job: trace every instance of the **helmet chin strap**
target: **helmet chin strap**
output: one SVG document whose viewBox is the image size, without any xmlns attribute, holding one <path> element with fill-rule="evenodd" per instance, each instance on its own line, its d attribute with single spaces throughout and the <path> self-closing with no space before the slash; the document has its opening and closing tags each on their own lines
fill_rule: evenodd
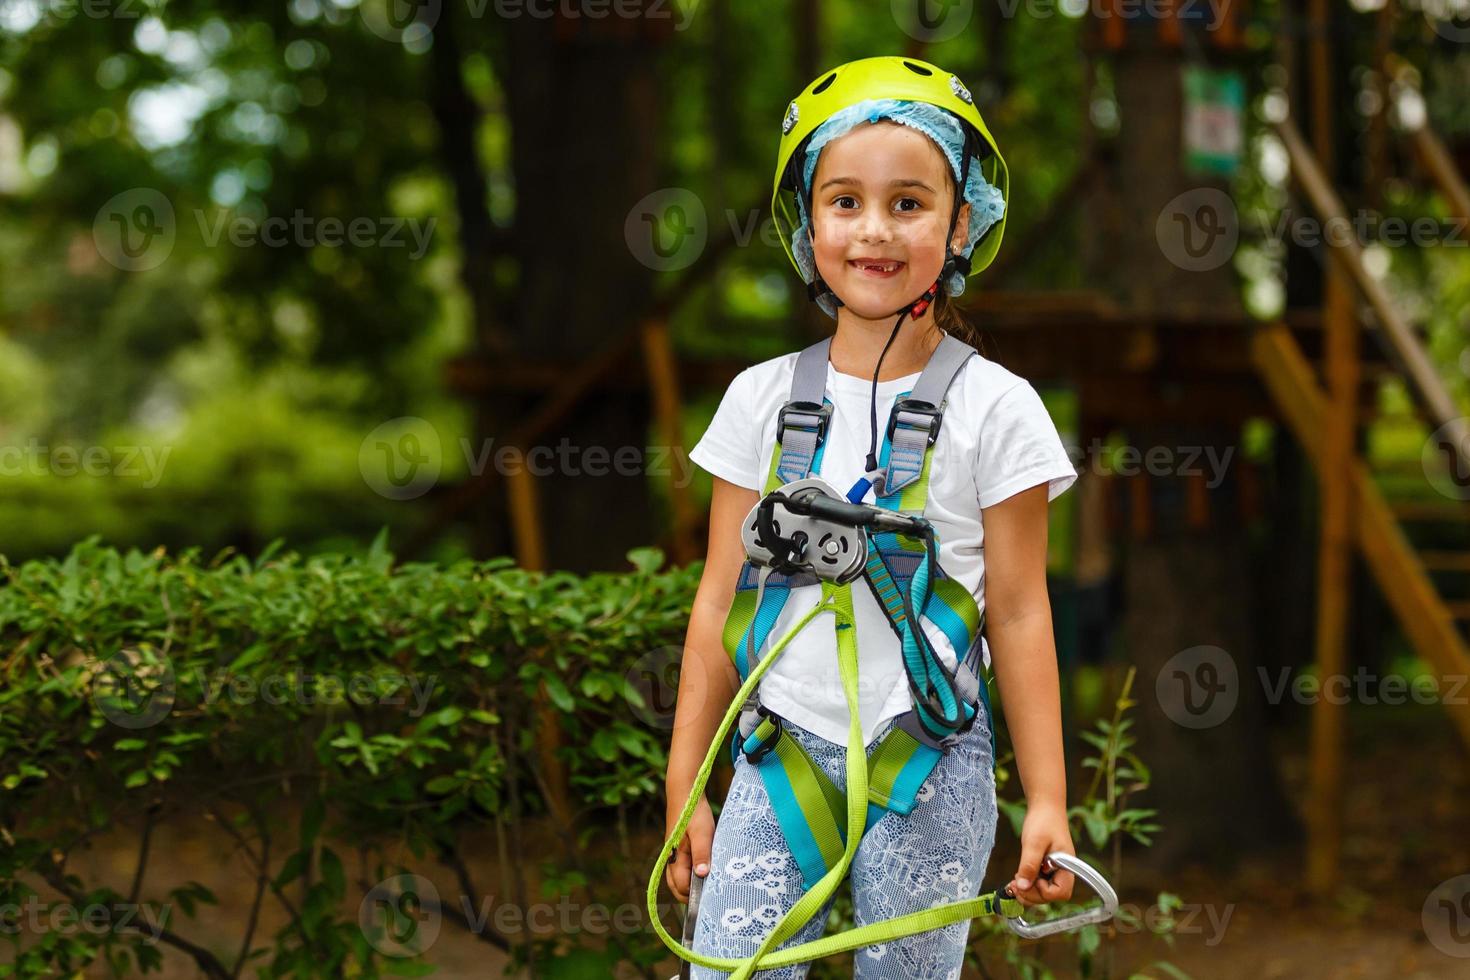
<svg viewBox="0 0 1470 980">
<path fill-rule="evenodd" d="M 870 393 L 870 445 L 866 460 L 866 479 L 875 487 L 877 495 L 882 496 L 884 492 L 885 473 L 880 473 L 877 455 L 877 430 L 876 391 L 882 362 L 898 333 L 905 318 L 917 320 L 923 317 L 937 296 L 942 284 L 956 271 L 968 274 L 970 266 L 969 256 L 953 251 L 948 245 L 953 239 L 960 209 L 964 201 L 971 155 L 969 134 L 966 132 L 966 144 L 961 154 L 962 165 L 946 237 L 946 258 L 938 278 L 918 298 L 887 315 L 898 317 L 875 366 Z M 846 305 L 824 281 L 819 272 L 815 272 L 813 280 L 807 284 L 808 298 L 814 302 L 823 294 L 830 294 L 835 305 L 839 307 Z M 813 234 L 813 220 L 808 218 L 808 233 Z M 808 203 L 808 215 L 812 211 Z"/>
</svg>

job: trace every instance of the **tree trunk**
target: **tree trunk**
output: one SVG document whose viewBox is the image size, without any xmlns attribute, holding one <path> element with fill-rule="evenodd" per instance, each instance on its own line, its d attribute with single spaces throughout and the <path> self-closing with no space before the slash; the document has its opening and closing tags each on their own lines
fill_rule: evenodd
<svg viewBox="0 0 1470 980">
<path fill-rule="evenodd" d="M 659 96 L 655 79 L 657 50 L 673 28 L 666 5 L 649 4 L 649 16 L 594 18 L 557 12 L 552 18 L 522 17 L 504 20 L 507 42 L 502 77 L 511 118 L 516 209 L 510 257 L 518 274 L 513 301 L 512 351 L 522 357 L 563 361 L 569 373 L 576 364 L 595 358 L 631 328 L 649 304 L 653 271 L 624 233 L 631 210 L 659 187 Z M 562 423 L 536 440 L 533 464 L 548 566 L 577 571 L 627 568 L 626 551 L 654 539 L 649 466 L 661 461 L 649 453 L 650 401 L 641 390 L 593 390 Z M 522 399 L 500 399 L 496 428 L 482 433 L 484 438 L 502 437 L 548 393 L 535 392 Z M 664 220 L 659 199 L 644 208 Z"/>
<path fill-rule="evenodd" d="M 1226 865 L 1245 852 L 1292 841 L 1299 834 L 1296 818 L 1280 787 L 1270 756 L 1266 725 L 1267 689 L 1259 669 L 1265 661 L 1257 624 L 1272 630 L 1256 613 L 1247 538 L 1238 522 L 1233 471 L 1228 470 L 1224 483 L 1210 492 L 1208 526 L 1197 526 L 1186 514 L 1184 476 L 1139 473 L 1127 479 L 1147 481 L 1152 526 L 1129 539 L 1123 564 L 1126 600 L 1123 628 L 1127 657 L 1139 669 L 1138 751 L 1152 770 L 1152 787 L 1139 804 L 1158 808 L 1163 829 L 1151 857 L 1166 869 L 1186 860 Z M 1149 447 L 1215 446 L 1218 453 L 1239 442 L 1231 430 L 1159 426 L 1134 428 L 1130 442 L 1146 454 Z"/>
</svg>

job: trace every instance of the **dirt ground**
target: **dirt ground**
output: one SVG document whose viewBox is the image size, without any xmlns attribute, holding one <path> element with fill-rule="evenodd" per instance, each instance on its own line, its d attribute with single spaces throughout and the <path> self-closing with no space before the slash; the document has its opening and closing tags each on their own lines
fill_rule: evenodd
<svg viewBox="0 0 1470 980">
<path fill-rule="evenodd" d="M 1170 975 L 1149 965 L 1163 958 L 1195 978 L 1415 978 L 1439 980 L 1470 977 L 1470 920 L 1436 909 L 1430 893 L 1444 881 L 1470 872 L 1470 768 L 1442 714 L 1426 707 L 1415 714 L 1353 715 L 1341 885 L 1331 900 L 1314 901 L 1305 888 L 1301 855 L 1254 856 L 1227 875 L 1192 866 L 1164 876 L 1135 861 L 1127 867 L 1119 900 L 1142 910 L 1162 888 L 1179 895 L 1185 904 L 1173 949 L 1144 930 L 1104 933 L 1102 961 L 1111 967 L 1093 976 Z M 204 882 L 235 912 L 247 907 L 254 880 L 223 834 L 210 826 L 192 826 L 157 838 L 148 892 L 192 878 Z M 426 955 L 446 978 L 501 976 L 503 956 L 446 923 Z M 136 836 L 121 832 L 72 860 L 75 872 L 123 889 L 132 874 Z M 179 922 L 179 930 L 231 960 L 243 928 L 234 916 L 204 905 L 196 922 Z M 1286 788 L 1299 807 L 1307 786 L 1304 732 L 1277 735 L 1276 746 Z M 491 840 L 473 869 L 481 888 L 503 895 Z M 183 956 L 166 948 L 164 980 L 201 976 Z M 1004 879 L 1016 857 L 1002 848 L 993 854 L 987 888 Z M 1041 947 L 1058 978 L 1081 975 L 1063 961 L 1067 946 Z M 445 897 L 459 894 L 453 877 L 438 868 L 429 875 Z M 1008 976 L 997 950 L 981 950 L 989 977 Z M 267 904 L 257 937 L 267 936 L 282 923 L 274 905 Z M 641 881 L 628 907 L 642 909 Z M 671 956 L 659 977 L 672 975 L 678 965 Z M 643 850 L 653 853 L 659 843 L 651 833 Z M 87 977 L 110 977 L 105 967 L 88 971 Z M 967 969 L 966 979 L 983 976 Z"/>
</svg>

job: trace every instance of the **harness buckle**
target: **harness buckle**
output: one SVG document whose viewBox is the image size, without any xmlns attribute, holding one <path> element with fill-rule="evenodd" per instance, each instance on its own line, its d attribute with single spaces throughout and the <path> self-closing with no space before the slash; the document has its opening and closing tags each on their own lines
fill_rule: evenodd
<svg viewBox="0 0 1470 980">
<path fill-rule="evenodd" d="M 911 398 L 900 398 L 895 403 L 891 412 L 886 432 L 887 439 L 891 440 L 902 413 L 927 417 L 927 445 L 933 445 L 936 440 L 942 419 L 942 409 L 930 402 Z M 910 424 L 918 420 L 903 419 L 906 427 L 923 428 L 923 424 Z"/>
<path fill-rule="evenodd" d="M 746 760 L 752 764 L 759 764 L 773 749 L 782 736 L 783 730 L 781 719 L 763 705 L 757 708 L 757 713 L 763 717 L 770 720 L 773 726 L 773 731 L 753 749 L 745 749 Z"/>
<path fill-rule="evenodd" d="M 832 409 L 824 403 L 818 404 L 813 402 L 796 400 L 787 402 L 778 412 L 777 439 L 781 440 L 784 433 L 788 426 L 808 431 L 815 428 L 818 444 L 824 440 L 829 427 Z M 788 415 L 803 416 L 808 417 L 788 423 Z"/>
<path fill-rule="evenodd" d="M 787 401 L 776 416 L 776 439 L 781 439 L 786 429 L 786 416 L 806 416 L 806 419 L 798 419 L 790 423 L 792 429 L 803 429 L 809 431 L 815 427 L 817 434 L 817 442 L 822 442 L 832 421 L 832 408 L 825 403 L 819 405 L 813 401 Z"/>
</svg>

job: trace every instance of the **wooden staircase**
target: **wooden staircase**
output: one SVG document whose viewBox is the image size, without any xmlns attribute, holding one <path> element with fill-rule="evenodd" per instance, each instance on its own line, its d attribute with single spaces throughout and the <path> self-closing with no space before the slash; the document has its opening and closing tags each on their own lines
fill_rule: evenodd
<svg viewBox="0 0 1470 980">
<path fill-rule="evenodd" d="M 1426 476 L 1420 466 L 1417 480 L 1403 480 L 1410 471 L 1376 470 L 1359 455 L 1349 465 L 1350 537 L 1416 651 L 1437 672 L 1444 695 L 1459 691 L 1460 697 L 1444 698 L 1444 707 L 1464 743 L 1470 748 L 1470 701 L 1464 687 L 1470 674 L 1470 503 L 1449 495 L 1425 497 Z M 1377 327 L 1372 332 L 1385 347 L 1385 359 L 1406 379 L 1425 436 L 1445 426 L 1459 472 L 1470 472 L 1470 428 L 1429 358 L 1422 340 L 1391 304 L 1384 289 L 1364 268 L 1359 243 L 1328 238 L 1333 247 L 1332 257 L 1350 277 L 1360 306 L 1353 314 Z M 1330 468 L 1325 449 L 1333 402 L 1292 330 L 1278 321 L 1254 328 L 1250 353 L 1262 381 L 1319 474 Z M 1342 218 L 1343 208 L 1290 119 L 1276 125 L 1290 156 L 1293 174 L 1321 219 Z M 1462 180 L 1452 171 L 1438 171 L 1436 178 L 1455 182 L 1443 191 L 1452 208 L 1467 200 Z M 1418 489 L 1412 497 L 1395 489 L 1395 485 Z"/>
</svg>

